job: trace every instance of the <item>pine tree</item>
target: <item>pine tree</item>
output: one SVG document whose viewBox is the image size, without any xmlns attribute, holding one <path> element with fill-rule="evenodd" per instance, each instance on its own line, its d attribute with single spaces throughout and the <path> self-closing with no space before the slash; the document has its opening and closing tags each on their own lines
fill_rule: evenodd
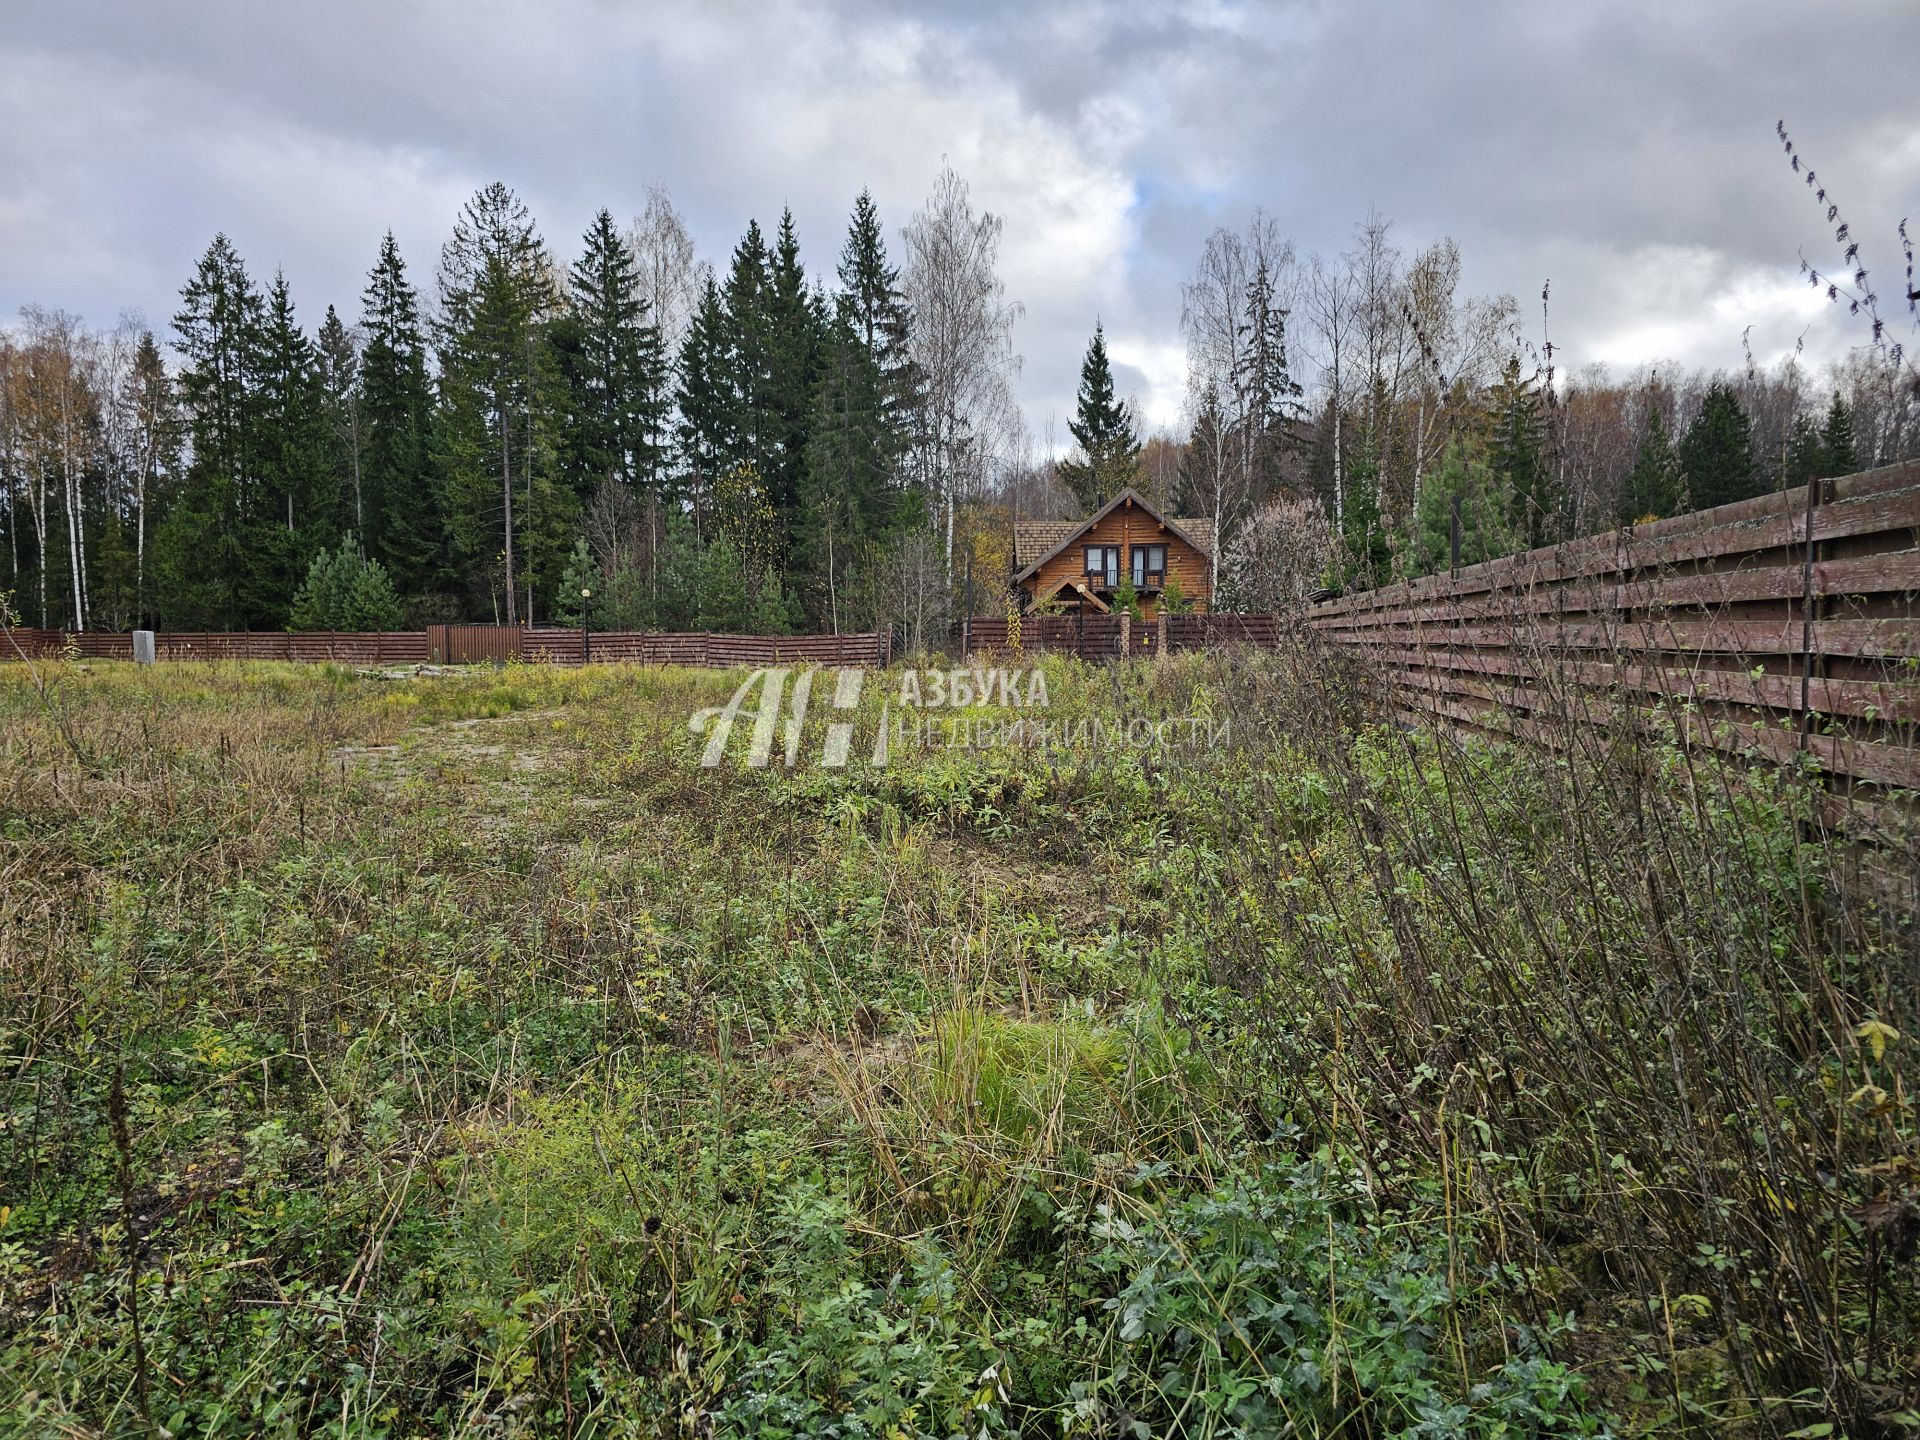
<svg viewBox="0 0 1920 1440">
<path fill-rule="evenodd" d="M 289 627 L 298 632 L 371 632 L 397 630 L 402 622 L 402 605 L 382 565 L 366 556 L 350 539 L 334 550 L 321 550 L 310 563 L 306 577 L 292 601 Z"/>
<path fill-rule="evenodd" d="M 1490 398 L 1491 435 L 1487 459 L 1496 483 L 1511 497 L 1513 528 L 1522 548 L 1530 549 L 1549 543 L 1558 532 L 1558 511 L 1545 462 L 1544 433 L 1540 397 L 1531 379 L 1522 376 L 1518 356 L 1510 356 Z"/>
<path fill-rule="evenodd" d="M 1075 417 L 1068 425 L 1083 458 L 1059 463 L 1058 474 L 1089 514 L 1137 481 L 1141 446 L 1130 406 L 1117 399 L 1102 327 L 1098 323 L 1083 363 Z"/>
<path fill-rule="evenodd" d="M 576 346 L 571 375 L 573 394 L 569 452 L 577 473 L 576 490 L 583 495 L 604 481 L 654 491 L 663 461 L 655 442 L 667 406 L 666 367 L 659 331 L 650 321 L 631 252 L 608 210 L 602 208 L 586 235 L 584 252 L 571 271 L 570 307 Z"/>
<path fill-rule="evenodd" d="M 418 596 L 442 584 L 443 524 L 430 461 L 431 391 L 417 293 L 409 281 L 392 232 L 387 232 L 363 293 L 361 329 L 365 340 L 360 359 L 361 464 L 361 540 L 368 554 L 381 560 L 401 592 Z"/>
<path fill-rule="evenodd" d="M 1680 512 L 1683 506 L 1681 465 L 1671 441 L 1662 409 L 1655 404 L 1649 410 L 1647 425 L 1640 442 L 1634 464 L 1623 484 L 1619 516 L 1621 524 L 1630 525 L 1647 518 L 1669 516 Z"/>
<path fill-rule="evenodd" d="M 1680 442 L 1678 454 L 1690 507 L 1698 511 L 1754 497 L 1761 492 L 1751 452 L 1751 424 L 1729 385 L 1724 380 L 1712 383 L 1701 408 Z"/>
<path fill-rule="evenodd" d="M 155 537 L 156 604 L 164 623 L 183 628 L 232 628 L 267 618 L 248 612 L 242 591 L 248 588 L 249 538 L 260 508 L 258 463 L 254 448 L 263 305 L 238 254 L 224 233 L 215 236 L 182 293 L 182 307 L 174 319 L 177 347 L 185 360 L 177 386 L 193 457 L 181 492 Z"/>
<path fill-rule="evenodd" d="M 1860 467 L 1857 453 L 1851 409 L 1836 389 L 1831 402 L 1822 435 L 1823 453 L 1827 477 L 1845 476 L 1856 472 Z"/>
<path fill-rule="evenodd" d="M 1301 388 L 1291 377 L 1288 363 L 1286 333 L 1287 311 L 1275 303 L 1272 277 L 1263 258 L 1247 288 L 1245 316 L 1239 327 L 1242 339 L 1241 359 L 1232 377 L 1242 418 L 1239 447 L 1245 494 L 1254 505 L 1264 500 L 1282 481 L 1282 462 L 1293 445 L 1295 428 L 1302 415 Z"/>
<path fill-rule="evenodd" d="M 1510 522 L 1511 498 L 1484 455 L 1458 440 L 1452 442 L 1419 494 L 1404 569 L 1409 578 L 1434 573 L 1451 567 L 1454 519 L 1458 514 L 1461 566 L 1472 565 L 1513 552 L 1516 547 Z"/>
</svg>

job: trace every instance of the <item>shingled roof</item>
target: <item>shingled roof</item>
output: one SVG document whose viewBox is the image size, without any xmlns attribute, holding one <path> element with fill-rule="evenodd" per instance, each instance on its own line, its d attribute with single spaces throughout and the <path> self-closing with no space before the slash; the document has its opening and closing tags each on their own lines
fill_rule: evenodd
<svg viewBox="0 0 1920 1440">
<path fill-rule="evenodd" d="M 1024 569 L 1071 540 L 1086 525 L 1085 521 L 1023 521 L 1014 525 L 1014 551 L 1013 562 L 1016 570 Z"/>
<path fill-rule="evenodd" d="M 1092 517 L 1074 521 L 1016 521 L 1014 528 L 1014 571 L 1023 574 L 1074 541 L 1077 537 L 1129 496 L 1156 518 L 1160 518 L 1157 509 L 1131 489 L 1116 497 Z M 1166 522 L 1204 554 L 1211 555 L 1215 541 L 1215 523 L 1211 517 L 1170 519 Z"/>
</svg>

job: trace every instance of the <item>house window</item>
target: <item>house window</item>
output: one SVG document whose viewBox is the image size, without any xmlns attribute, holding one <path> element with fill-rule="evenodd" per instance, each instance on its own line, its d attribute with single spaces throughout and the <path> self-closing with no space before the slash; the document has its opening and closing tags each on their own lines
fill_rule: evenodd
<svg viewBox="0 0 1920 1440">
<path fill-rule="evenodd" d="M 1098 588 L 1110 589 L 1118 586 L 1120 571 L 1120 547 L 1116 545 L 1089 545 L 1084 547 L 1085 559 L 1085 571 L 1089 585 Z"/>
<path fill-rule="evenodd" d="M 1136 587 L 1161 587 L 1165 582 L 1167 547 L 1163 544 L 1137 545 L 1131 548 L 1131 569 L 1132 581 Z"/>
</svg>

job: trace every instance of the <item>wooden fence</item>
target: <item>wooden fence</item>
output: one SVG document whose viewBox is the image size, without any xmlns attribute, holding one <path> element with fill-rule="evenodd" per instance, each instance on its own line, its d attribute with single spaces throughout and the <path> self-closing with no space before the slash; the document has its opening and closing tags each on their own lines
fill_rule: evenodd
<svg viewBox="0 0 1920 1440">
<path fill-rule="evenodd" d="M 162 632 L 156 635 L 156 658 L 164 660 L 270 660 L 317 663 L 330 661 L 352 664 L 419 664 L 428 660 L 426 632 Z M 132 660 L 132 635 L 112 632 L 69 633 L 56 630 L 14 630 L 15 641 L 31 658 L 74 653 L 85 659 Z M 17 660 L 13 646 L 0 639 L 0 660 Z"/>
<path fill-rule="evenodd" d="M 1113 614 L 1077 615 L 1027 615 L 1019 621 L 1018 644 L 1022 651 L 1069 654 L 1092 660 L 1106 660 L 1137 652 L 1141 645 L 1132 632 L 1149 627 L 1134 627 L 1127 623 L 1129 617 Z M 1008 651 L 1013 648 L 1009 640 L 1007 619 L 998 617 L 980 617 L 964 622 L 962 644 L 965 653 Z"/>
<path fill-rule="evenodd" d="M 1694 741 L 1783 761 L 1807 750 L 1841 786 L 1920 787 L 1920 617 L 1920 464 L 1908 464 L 1831 480 L 1328 601 L 1310 610 L 1305 623 L 1329 641 L 1367 661 L 1401 711 L 1483 730 L 1525 734 L 1571 694 L 1664 708 Z"/>
<path fill-rule="evenodd" d="M 570 665 L 582 663 L 589 650 L 592 663 L 612 662 L 726 668 L 820 664 L 838 666 L 886 666 L 892 659 L 892 634 L 886 631 L 834 635 L 751 636 L 700 632 L 592 632 L 589 639 L 578 628 L 524 631 L 523 653 L 526 660 Z"/>
<path fill-rule="evenodd" d="M 164 660 L 265 660 L 383 665 L 523 660 L 576 666 L 589 656 L 594 663 L 637 663 L 725 668 L 780 665 L 885 666 L 892 658 L 892 632 L 801 636 L 749 636 L 695 632 L 594 632 L 587 641 L 578 629 L 525 629 L 520 627 L 441 625 L 423 631 L 378 633 L 166 632 L 156 635 L 156 656 Z M 132 660 L 132 636 L 123 633 L 14 630 L 15 641 L 30 658 L 75 653 L 86 659 Z M 0 660 L 17 659 L 13 646 L 0 640 Z"/>
<path fill-rule="evenodd" d="M 1018 644 L 1022 651 L 1070 654 L 1093 660 L 1149 656 L 1161 650 L 1211 649 L 1233 644 L 1273 647 L 1287 621 L 1275 615 L 1195 614 L 1160 617 L 1151 621 L 1134 621 L 1124 614 L 1102 615 L 1024 616 L 1019 623 Z M 977 618 L 964 622 L 961 639 L 965 653 L 1010 651 L 1008 622 L 1001 618 Z"/>
<path fill-rule="evenodd" d="M 1920 790 L 1920 463 L 1907 463 L 1620 530 L 1317 604 L 1302 617 L 1306 628 L 1366 664 L 1402 715 L 1485 732 L 1542 735 L 1546 712 L 1577 704 L 1596 720 L 1620 713 L 1619 707 L 1662 707 L 1693 742 L 1784 761 L 1807 751 L 1835 785 L 1867 801 L 1890 790 Z M 1190 615 L 1127 628 L 1117 617 L 1025 617 L 1019 628 L 1019 648 L 1107 659 L 1147 651 L 1276 644 L 1295 620 L 1269 615 Z M 967 650 L 1009 649 L 1005 620 L 969 621 Z"/>
</svg>

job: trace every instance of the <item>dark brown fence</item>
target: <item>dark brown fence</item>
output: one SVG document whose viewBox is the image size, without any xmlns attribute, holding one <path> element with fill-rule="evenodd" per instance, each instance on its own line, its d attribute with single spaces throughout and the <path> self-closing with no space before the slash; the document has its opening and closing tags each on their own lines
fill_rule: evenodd
<svg viewBox="0 0 1920 1440">
<path fill-rule="evenodd" d="M 1268 615 L 1198 614 L 1165 616 L 1166 645 L 1169 650 L 1206 649 L 1233 644 L 1246 644 L 1271 647 L 1277 642 L 1283 622 L 1280 617 Z"/>
<path fill-rule="evenodd" d="M 524 627 L 492 625 L 440 624 L 428 626 L 426 632 L 428 659 L 430 663 L 458 664 L 516 660 L 523 656 Z"/>
<path fill-rule="evenodd" d="M 698 632 L 595 632 L 587 643 L 578 629 L 531 630 L 502 626 L 438 625 L 424 631 L 383 633 L 167 632 L 156 635 L 156 657 L 167 660 L 268 660 L 365 664 L 478 663 L 515 660 L 577 666 L 589 654 L 594 663 L 638 663 L 726 668 L 781 665 L 885 666 L 892 658 L 891 632 L 803 636 L 747 636 Z M 51 657 L 70 652 L 89 659 L 132 659 L 131 635 L 99 632 L 71 634 L 50 630 L 14 630 L 15 641 L 29 657 Z M 13 646 L 0 640 L 0 659 L 17 659 Z"/>
<path fill-rule="evenodd" d="M 426 632 L 163 632 L 156 635 L 156 657 L 167 660 L 270 660 L 317 663 L 331 661 L 353 664 L 418 664 L 428 660 Z M 132 636 L 126 633 L 90 632 L 71 634 L 55 630 L 15 630 L 15 638 L 29 657 L 54 656 L 71 652 L 88 659 L 132 660 Z M 0 660 L 17 659 L 12 646 L 0 640 Z"/>
<path fill-rule="evenodd" d="M 1311 609 L 1306 622 L 1322 636 L 1370 663 L 1400 710 L 1480 729 L 1527 734 L 1534 716 L 1562 705 L 1569 690 L 1662 708 L 1697 742 L 1783 760 L 1804 749 L 1834 778 L 1878 787 L 1920 786 L 1920 750 L 1913 741 L 1920 710 L 1920 619 L 1920 463 L 1832 480 L 1334 600 Z"/>
<path fill-rule="evenodd" d="M 580 664 L 587 650 L 593 663 L 617 662 L 726 668 L 817 664 L 843 666 L 883 666 L 891 661 L 891 634 L 887 631 L 832 635 L 752 636 L 699 632 L 593 632 L 588 640 L 577 628 L 524 631 L 524 659 L 562 664 Z"/>
<path fill-rule="evenodd" d="M 1091 660 L 1115 658 L 1136 648 L 1131 636 L 1123 637 L 1123 616 L 1110 615 L 1027 615 L 1019 620 L 1018 648 L 1023 651 L 1077 655 Z M 964 649 L 969 653 L 1012 650 L 1006 618 L 974 618 L 965 623 Z"/>
</svg>

